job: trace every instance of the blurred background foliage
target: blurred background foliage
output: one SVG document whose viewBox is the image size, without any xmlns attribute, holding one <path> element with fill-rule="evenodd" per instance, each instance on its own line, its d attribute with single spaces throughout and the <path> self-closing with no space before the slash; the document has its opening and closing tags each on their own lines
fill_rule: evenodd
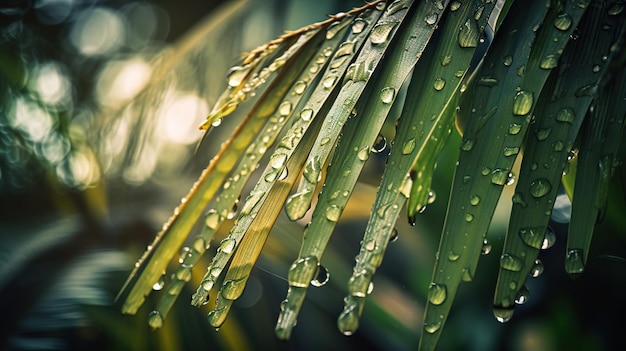
<svg viewBox="0 0 626 351">
<path fill-rule="evenodd" d="M 225 138 L 230 128 L 215 128 L 195 155 L 195 146 L 201 134 L 197 129 L 226 83 L 225 73 L 241 54 L 281 34 L 284 29 L 294 29 L 363 3 L 359 1 L 256 0 L 230 1 L 5 0 L 0 3 L 0 303 L 4 321 L 0 333 L 0 348 L 20 350 L 154 350 L 219 349 L 352 350 L 360 349 L 415 350 L 421 329 L 424 303 L 444 216 L 459 140 L 456 134 L 440 158 L 433 187 L 437 199 L 412 227 L 401 221 L 398 240 L 390 246 L 384 262 L 373 280 L 376 287 L 367 302 L 359 331 L 348 338 L 335 329 L 351 271 L 387 153 L 381 151 L 368 166 L 325 254 L 325 266 L 332 276 L 326 286 L 310 290 L 297 327 L 288 342 L 276 340 L 273 328 L 287 286 L 286 273 L 299 249 L 303 224 L 280 217 L 243 295 L 218 333 L 211 330 L 203 312 L 179 300 L 161 330 L 151 331 L 145 318 L 158 296 L 153 296 L 136 316 L 122 316 L 114 298 L 134 262 Z M 575 281 L 565 275 L 562 266 L 568 218 L 567 202 L 552 215 L 556 244 L 539 254 L 545 268 L 541 277 L 527 281 L 531 300 L 517 308 L 514 319 L 502 325 L 493 318 L 491 307 L 499 258 L 494 254 L 483 257 L 473 284 L 462 285 L 440 345 L 440 350 L 612 350 L 626 347 L 620 326 L 626 307 L 621 293 L 626 290 L 626 244 L 624 216 L 609 205 L 604 222 L 598 225 L 585 273 Z M 488 235 L 493 252 L 500 252 L 511 201 L 502 201 Z M 621 166 L 613 184 L 616 193 L 623 194 L 624 174 Z M 193 272 L 196 283 L 203 273 L 201 267 Z"/>
</svg>

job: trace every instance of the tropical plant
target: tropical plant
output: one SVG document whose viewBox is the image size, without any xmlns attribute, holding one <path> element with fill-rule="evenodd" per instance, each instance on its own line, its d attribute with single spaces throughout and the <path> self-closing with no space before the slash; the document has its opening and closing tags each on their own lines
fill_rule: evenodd
<svg viewBox="0 0 626 351">
<path fill-rule="evenodd" d="M 511 318 L 515 305 L 527 299 L 526 278 L 540 274 L 539 251 L 552 245 L 552 235 L 547 229 L 561 182 L 572 206 L 564 269 L 571 275 L 580 275 L 584 270 L 595 225 L 606 211 L 612 174 L 621 165 L 620 146 L 626 110 L 624 7 L 623 1 L 489 1 L 384 1 L 378 0 L 284 35 L 242 56 L 241 62 L 228 72 L 227 87 L 201 128 L 207 132 L 236 110 L 245 109 L 244 117 L 138 262 L 125 285 L 131 287 L 121 310 L 134 315 L 154 286 L 165 291 L 147 321 L 154 328 L 161 327 L 174 302 L 192 276 L 192 269 L 209 248 L 216 232 L 229 219 L 237 218 L 220 244 L 192 298 L 192 305 L 201 306 L 209 302 L 209 293 L 223 280 L 208 320 L 218 329 L 242 292 L 271 230 L 283 207 L 290 220 L 307 220 L 299 253 L 288 272 L 289 289 L 275 328 L 278 338 L 289 338 L 310 285 L 324 285 L 328 275 L 320 261 L 370 154 L 385 147 L 385 134 L 391 145 L 375 199 L 337 323 L 340 331 L 348 336 L 356 330 L 376 273 L 404 207 L 409 221 L 414 224 L 425 207 L 434 200 L 431 185 L 437 160 L 455 127 L 462 136 L 449 202 L 426 304 L 420 349 L 435 349 L 460 284 L 473 280 L 481 253 L 490 248 L 485 236 L 504 188 L 516 183 L 493 303 L 495 317 L 503 323 Z M 170 281 L 164 282 L 169 264 L 188 240 Z M 262 164 L 263 169 L 257 180 L 253 171 Z M 476 50 L 486 40 L 487 52 Z M 246 196 L 248 182 L 255 185 Z M 485 27 L 494 32 L 492 41 Z"/>
</svg>

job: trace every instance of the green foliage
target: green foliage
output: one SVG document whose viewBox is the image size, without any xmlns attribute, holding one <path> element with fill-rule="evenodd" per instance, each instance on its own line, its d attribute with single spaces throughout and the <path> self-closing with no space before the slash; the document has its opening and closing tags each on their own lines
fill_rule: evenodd
<svg viewBox="0 0 626 351">
<path fill-rule="evenodd" d="M 432 201 L 431 185 L 436 162 L 456 124 L 463 135 L 438 253 L 428 294 L 420 349 L 435 349 L 461 282 L 473 280 L 486 240 L 486 235 L 503 189 L 517 181 L 494 299 L 494 314 L 501 323 L 511 318 L 516 303 L 524 303 L 527 275 L 533 275 L 539 251 L 553 242 L 546 232 L 563 173 L 573 207 L 564 268 L 573 275 L 584 271 L 595 223 L 605 214 L 611 176 L 618 164 L 625 113 L 624 54 L 625 11 L 622 1 L 507 1 L 495 12 L 495 1 L 396 1 L 388 4 L 380 0 L 287 34 L 249 53 L 228 75 L 228 86 L 201 128 L 206 129 L 246 105 L 246 114 L 136 266 L 128 281 L 133 284 L 122 311 L 134 315 L 199 221 L 202 229 L 183 256 L 148 323 L 158 329 L 184 286 L 192 277 L 192 268 L 206 251 L 219 228 L 235 215 L 234 206 L 241 208 L 228 235 L 222 240 L 192 299 L 192 305 L 203 306 L 228 265 L 209 323 L 216 328 L 223 324 L 234 301 L 242 295 L 247 279 L 283 206 L 288 217 L 296 222 L 309 213 L 310 221 L 304 230 L 300 252 L 288 272 L 289 289 L 276 326 L 278 338 L 289 338 L 310 284 L 324 284 L 322 256 L 385 123 L 397 125 L 392 146 L 364 234 L 338 322 L 339 331 L 349 336 L 357 329 L 375 273 L 393 236 L 397 219 L 405 205 L 409 221 L 415 223 L 424 207 Z M 492 42 L 484 55 L 476 53 L 491 15 L 499 13 Z M 241 204 L 237 204 L 248 182 L 257 182 Z M 578 153 L 577 182 L 572 179 L 574 155 Z M 258 165 L 265 165 L 258 180 L 250 177 Z M 514 176 L 515 160 L 521 159 L 519 174 Z M 480 64 L 470 72 L 473 59 L 480 59 Z"/>
</svg>

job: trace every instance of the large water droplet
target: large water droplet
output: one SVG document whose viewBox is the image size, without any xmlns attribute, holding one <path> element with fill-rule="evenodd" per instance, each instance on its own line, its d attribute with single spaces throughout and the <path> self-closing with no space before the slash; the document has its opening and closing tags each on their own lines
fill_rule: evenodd
<svg viewBox="0 0 626 351">
<path fill-rule="evenodd" d="M 501 306 L 494 306 L 493 309 L 494 316 L 496 317 L 497 321 L 501 323 L 505 323 L 509 321 L 512 317 L 514 313 L 514 307 L 512 306 L 507 307 Z"/>
<path fill-rule="evenodd" d="M 222 240 L 219 247 L 218 246 L 218 250 L 226 254 L 229 254 L 233 252 L 236 245 L 236 241 L 234 239 L 230 238 L 225 238 L 227 239 Z"/>
<path fill-rule="evenodd" d="M 289 197 L 285 204 L 285 211 L 290 220 L 295 221 L 303 218 L 306 213 L 310 207 L 312 195 L 312 190 L 305 190 Z"/>
<path fill-rule="evenodd" d="M 511 55 L 508 55 L 503 58 L 503 64 L 507 67 L 509 67 L 512 63 L 513 59 Z"/>
<path fill-rule="evenodd" d="M 557 121 L 569 123 L 573 123 L 575 118 L 575 113 L 573 109 L 568 107 L 565 107 L 559 111 L 555 117 Z"/>
<path fill-rule="evenodd" d="M 545 232 L 542 227 L 531 227 L 527 228 L 522 228 L 518 233 L 522 241 L 529 246 L 536 249 L 540 249 L 545 236 Z"/>
<path fill-rule="evenodd" d="M 439 284 L 432 282 L 429 287 L 427 296 L 430 303 L 436 305 L 440 305 L 446 300 L 447 294 L 447 290 L 445 285 Z"/>
<path fill-rule="evenodd" d="M 503 150 L 503 155 L 507 157 L 517 155 L 519 152 L 519 147 L 509 147 L 505 146 Z"/>
<path fill-rule="evenodd" d="M 485 239 L 484 238 L 483 243 L 481 250 L 481 254 L 483 255 L 487 255 L 491 252 L 492 248 L 492 245 L 487 241 L 489 240 Z"/>
<path fill-rule="evenodd" d="M 278 111 L 280 115 L 284 117 L 289 115 L 291 112 L 292 107 L 292 103 L 288 101 L 283 101 L 279 107 Z"/>
<path fill-rule="evenodd" d="M 165 284 L 165 276 L 163 275 L 153 284 L 152 289 L 156 291 L 162 290 Z"/>
<path fill-rule="evenodd" d="M 474 144 L 474 140 L 470 139 L 462 138 L 460 146 L 461 150 L 465 151 L 469 151 L 473 148 Z"/>
<path fill-rule="evenodd" d="M 433 334 L 437 332 L 441 327 L 442 322 L 436 322 L 432 323 L 425 323 L 423 329 L 424 327 L 424 331 L 429 334 Z"/>
<path fill-rule="evenodd" d="M 508 132 L 512 135 L 518 135 L 522 128 L 522 124 L 515 123 L 511 123 L 509 126 Z"/>
<path fill-rule="evenodd" d="M 305 109 L 300 112 L 300 117 L 303 121 L 307 122 L 311 120 L 313 116 L 313 110 L 311 109 Z"/>
<path fill-rule="evenodd" d="M 470 204 L 473 206 L 475 206 L 479 204 L 481 199 L 480 198 L 478 195 L 472 195 L 470 198 Z"/>
<path fill-rule="evenodd" d="M 524 115 L 528 114 L 531 110 L 533 105 L 534 99 L 534 94 L 531 92 L 521 90 L 514 96 L 513 105 L 513 111 L 512 111 L 514 115 Z"/>
<path fill-rule="evenodd" d="M 366 26 L 367 24 L 367 22 L 360 18 L 357 18 L 352 24 L 351 28 L 353 33 L 356 34 L 361 33 Z"/>
<path fill-rule="evenodd" d="M 205 217 L 205 223 L 208 228 L 214 230 L 216 230 L 219 225 L 221 222 L 221 218 L 219 214 L 216 209 L 212 209 L 207 212 L 207 213 Z"/>
<path fill-rule="evenodd" d="M 449 8 L 451 12 L 457 11 L 461 6 L 463 4 L 459 1 L 455 0 L 450 3 L 450 7 Z"/>
<path fill-rule="evenodd" d="M 336 205 L 332 205 L 326 209 L 326 219 L 332 222 L 336 222 L 338 221 L 341 214 L 341 208 L 340 208 Z"/>
<path fill-rule="evenodd" d="M 302 81 L 299 81 L 295 83 L 293 87 L 293 92 L 298 95 L 302 95 L 305 90 L 307 86 L 307 84 L 306 83 Z"/>
<path fill-rule="evenodd" d="M 319 156 L 316 155 L 311 159 L 307 162 L 304 168 L 303 175 L 306 180 L 307 181 L 312 184 L 315 184 L 321 180 L 321 162 Z"/>
<path fill-rule="evenodd" d="M 431 13 L 427 15 L 424 19 L 425 22 L 429 25 L 434 25 L 437 21 L 438 17 L 437 13 L 431 12 Z"/>
<path fill-rule="evenodd" d="M 558 63 L 558 58 L 554 55 L 547 55 L 547 56 L 543 58 L 540 62 L 540 68 L 543 69 L 551 69 L 557 67 Z"/>
<path fill-rule="evenodd" d="M 230 69 L 227 75 L 227 81 L 229 86 L 232 87 L 236 87 L 240 85 L 246 76 L 250 69 L 250 67 L 246 67 L 236 66 Z"/>
<path fill-rule="evenodd" d="M 559 14 L 555 19 L 553 23 L 554 25 L 558 30 L 565 31 L 569 29 L 572 23 L 572 17 L 567 14 Z"/>
<path fill-rule="evenodd" d="M 272 168 L 277 169 L 279 169 L 283 167 L 287 159 L 287 154 L 277 153 L 271 156 L 269 162 Z"/>
<path fill-rule="evenodd" d="M 446 83 L 445 79 L 441 78 L 436 78 L 433 84 L 433 88 L 437 91 L 439 91 L 443 89 Z"/>
<path fill-rule="evenodd" d="M 544 239 L 543 240 L 541 247 L 542 251 L 550 248 L 555 244 L 556 240 L 556 236 L 553 230 L 549 227 L 546 230 Z"/>
<path fill-rule="evenodd" d="M 469 47 L 477 47 L 479 43 L 480 39 L 480 33 L 477 22 L 472 19 L 468 18 L 465 23 L 461 27 L 458 36 L 458 42 L 459 46 L 464 48 Z"/>
<path fill-rule="evenodd" d="M 531 195 L 536 198 L 539 198 L 544 196 L 550 192 L 552 188 L 550 181 L 544 178 L 540 178 L 531 182 L 529 190 Z"/>
<path fill-rule="evenodd" d="M 521 305 L 527 302 L 530 296 L 530 292 L 526 286 L 524 285 L 518 292 L 515 299 L 515 303 L 519 305 Z"/>
<path fill-rule="evenodd" d="M 337 77 L 335 76 L 328 76 L 322 80 L 322 85 L 325 89 L 329 89 L 332 88 L 336 81 Z"/>
<path fill-rule="evenodd" d="M 413 138 L 411 138 L 404 143 L 402 147 L 402 154 L 406 155 L 410 154 L 414 151 L 416 144 L 416 140 Z"/>
<path fill-rule="evenodd" d="M 308 287 L 311 282 L 311 277 L 313 277 L 317 271 L 318 267 L 318 261 L 317 257 L 313 256 L 309 256 L 300 258 L 293 263 L 290 268 L 288 272 L 288 278 L 290 286 L 304 288 Z"/>
<path fill-rule="evenodd" d="M 312 286 L 316 287 L 320 287 L 323 286 L 328 283 L 328 282 L 330 278 L 330 274 L 327 269 L 323 266 L 318 264 L 318 268 L 317 273 L 314 279 L 310 282 Z"/>
<path fill-rule="evenodd" d="M 391 87 L 386 87 L 381 90 L 380 94 L 380 98 L 383 103 L 388 104 L 392 103 L 395 97 L 395 89 Z"/>
<path fill-rule="evenodd" d="M 379 134 L 376 139 L 371 149 L 372 152 L 377 153 L 384 151 L 387 146 L 387 142 L 385 137 L 381 134 Z"/>
<path fill-rule="evenodd" d="M 581 249 L 570 249 L 567 253 L 565 260 L 565 269 L 568 274 L 581 274 L 584 270 L 583 253 Z"/>
<path fill-rule="evenodd" d="M 379 23 L 375 25 L 370 34 L 370 42 L 376 45 L 385 43 L 388 39 L 392 31 L 395 27 L 397 23 Z"/>
<path fill-rule="evenodd" d="M 544 269 L 543 263 L 538 259 L 537 258 L 534 262 L 534 265 L 529 274 L 530 276 L 534 278 L 538 277 L 543 273 Z"/>
<path fill-rule="evenodd" d="M 509 170 L 500 168 L 497 168 L 492 171 L 491 172 L 491 181 L 493 184 L 500 185 L 507 185 L 510 174 Z"/>
<path fill-rule="evenodd" d="M 163 325 L 163 318 L 160 312 L 155 310 L 154 310 L 149 313 L 148 318 L 148 323 L 153 329 L 157 329 L 162 327 Z"/>
<path fill-rule="evenodd" d="M 517 272 L 521 270 L 523 264 L 522 260 L 512 255 L 508 254 L 503 254 L 500 260 L 500 264 L 502 268 L 510 271 Z"/>
</svg>

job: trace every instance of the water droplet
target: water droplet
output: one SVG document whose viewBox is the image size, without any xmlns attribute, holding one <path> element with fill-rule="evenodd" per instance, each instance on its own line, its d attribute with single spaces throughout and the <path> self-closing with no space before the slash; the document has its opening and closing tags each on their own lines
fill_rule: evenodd
<svg viewBox="0 0 626 351">
<path fill-rule="evenodd" d="M 317 257 L 313 256 L 308 256 L 297 259 L 291 266 L 288 272 L 288 278 L 290 286 L 304 288 L 308 287 L 311 282 L 311 277 L 313 277 L 317 271 L 319 266 Z"/>
<path fill-rule="evenodd" d="M 601 66 L 597 64 L 595 64 L 594 66 L 593 64 L 592 71 L 593 73 L 597 73 L 601 70 Z"/>
<path fill-rule="evenodd" d="M 531 270 L 529 275 L 534 278 L 538 277 L 543 273 L 544 269 L 543 263 L 538 259 L 536 259 L 533 267 Z"/>
<path fill-rule="evenodd" d="M 388 104 L 392 103 L 395 97 L 395 89 L 391 87 L 386 87 L 381 90 L 380 94 L 380 98 L 383 103 Z"/>
<path fill-rule="evenodd" d="M 522 128 L 522 124 L 512 123 L 509 126 L 508 132 L 512 135 L 518 135 Z"/>
<path fill-rule="evenodd" d="M 366 161 L 368 158 L 369 157 L 368 148 L 364 148 L 359 151 L 358 151 L 357 155 L 358 159 L 362 161 Z"/>
<path fill-rule="evenodd" d="M 551 129 L 550 128 L 546 128 L 544 129 L 540 129 L 536 130 L 536 136 L 537 140 L 542 141 L 547 139 L 551 133 Z"/>
<path fill-rule="evenodd" d="M 335 37 L 336 34 L 344 28 L 344 25 L 340 22 L 334 22 L 336 23 L 332 23 L 328 28 L 325 36 L 327 40 L 329 40 Z"/>
<path fill-rule="evenodd" d="M 336 81 L 337 76 L 331 76 L 324 78 L 322 81 L 322 85 L 325 89 L 329 89 L 332 88 Z"/>
<path fill-rule="evenodd" d="M 384 2 L 381 2 L 377 4 L 376 5 L 376 9 L 380 11 L 381 11 L 385 8 L 386 4 L 386 2 L 382 1 Z"/>
<path fill-rule="evenodd" d="M 503 155 L 506 157 L 517 155 L 519 152 L 519 147 L 507 147 L 505 146 L 503 150 Z"/>
<path fill-rule="evenodd" d="M 607 13 L 612 16 L 619 15 L 624 9 L 625 4 L 622 2 L 617 2 L 609 9 Z"/>
<path fill-rule="evenodd" d="M 153 284 L 152 289 L 156 291 L 162 290 L 165 284 L 165 276 L 163 275 Z"/>
<path fill-rule="evenodd" d="M 511 55 L 506 55 L 503 60 L 503 64 L 507 67 L 509 67 L 512 63 L 513 59 Z"/>
<path fill-rule="evenodd" d="M 487 241 L 489 240 L 485 239 L 484 238 L 483 243 L 481 250 L 481 254 L 483 255 L 487 255 L 491 252 L 492 248 L 492 245 Z"/>
<path fill-rule="evenodd" d="M 466 213 L 464 217 L 465 221 L 468 222 L 472 222 L 474 218 L 474 216 L 472 214 L 468 213 Z"/>
<path fill-rule="evenodd" d="M 441 61 L 441 65 L 445 67 L 446 66 L 450 64 L 452 60 L 452 55 L 446 55 L 442 57 Z"/>
<path fill-rule="evenodd" d="M 303 218 L 306 213 L 310 208 L 312 195 L 312 191 L 308 190 L 301 191 L 303 192 L 296 193 L 289 197 L 285 204 L 285 211 L 290 220 L 295 221 Z"/>
<path fill-rule="evenodd" d="M 321 180 L 321 162 L 319 156 L 315 155 L 312 159 L 309 159 L 304 168 L 303 175 L 306 180 L 307 181 L 312 184 L 315 184 Z"/>
<path fill-rule="evenodd" d="M 433 88 L 437 91 L 441 91 L 444 87 L 446 83 L 445 79 L 441 78 L 436 78 L 433 84 Z"/>
<path fill-rule="evenodd" d="M 480 198 L 478 195 L 472 195 L 470 198 L 470 204 L 473 206 L 475 206 L 479 204 L 481 199 Z"/>
<path fill-rule="evenodd" d="M 480 33 L 477 22 L 472 19 L 468 18 L 465 23 L 461 27 L 458 36 L 458 40 L 459 46 L 464 48 L 469 47 L 473 48 L 478 46 L 480 38 Z"/>
<path fill-rule="evenodd" d="M 406 155 L 410 154 L 414 151 L 416 144 L 416 140 L 413 138 L 411 138 L 404 143 L 402 147 L 402 154 Z"/>
<path fill-rule="evenodd" d="M 573 109 L 568 107 L 564 107 L 566 108 L 561 109 L 555 117 L 557 121 L 568 123 L 573 123 L 575 118 L 575 113 Z"/>
<path fill-rule="evenodd" d="M 522 241 L 529 246 L 536 249 L 541 249 L 543 241 L 545 236 L 545 232 L 543 227 L 529 227 L 520 229 L 518 233 Z"/>
<path fill-rule="evenodd" d="M 558 58 L 554 55 L 548 55 L 541 60 L 539 65 L 541 69 L 551 69 L 557 67 L 558 63 Z"/>
<path fill-rule="evenodd" d="M 216 230 L 221 222 L 221 218 L 217 211 L 214 209 L 210 209 L 207 213 L 205 217 L 205 224 L 209 229 Z"/>
<path fill-rule="evenodd" d="M 470 269 L 468 268 L 464 268 L 462 271 L 462 281 L 467 282 L 471 282 L 473 279 L 473 275 Z"/>
<path fill-rule="evenodd" d="M 435 322 L 433 323 L 425 323 L 424 326 L 424 330 L 426 333 L 433 334 L 437 332 L 441 327 L 442 322 Z"/>
<path fill-rule="evenodd" d="M 458 254 L 452 251 L 450 251 L 448 255 L 448 260 L 453 262 L 456 261 L 460 258 L 460 254 Z"/>
<path fill-rule="evenodd" d="M 278 153 L 274 153 L 270 158 L 269 163 L 273 169 L 279 169 L 283 167 L 287 159 L 287 154 Z"/>
<path fill-rule="evenodd" d="M 307 84 L 306 83 L 302 81 L 299 81 L 295 83 L 293 87 L 293 92 L 298 95 L 302 95 L 305 90 L 307 86 Z"/>
<path fill-rule="evenodd" d="M 578 274 L 584 272 L 583 251 L 580 249 L 570 249 L 567 253 L 565 260 L 565 269 L 568 274 Z"/>
<path fill-rule="evenodd" d="M 187 257 L 191 255 L 191 250 L 189 247 L 185 246 L 183 247 L 182 247 L 180 255 L 178 260 L 179 264 L 183 264 L 185 261 Z"/>
<path fill-rule="evenodd" d="M 548 227 L 545 232 L 545 236 L 542 242 L 541 249 L 544 250 L 551 248 L 555 243 L 556 241 L 556 236 L 553 230 L 549 227 Z"/>
<path fill-rule="evenodd" d="M 225 238 L 225 239 L 221 241 L 220 245 L 218 248 L 219 251 L 225 253 L 225 254 L 229 254 L 233 252 L 236 245 L 236 241 L 234 239 L 230 238 Z"/>
<path fill-rule="evenodd" d="M 305 109 L 300 112 L 300 117 L 303 121 L 307 122 L 311 120 L 313 116 L 313 110 L 311 109 Z"/>
<path fill-rule="evenodd" d="M 526 67 L 525 65 L 522 65 L 517 68 L 516 72 L 519 77 L 523 77 L 525 73 Z"/>
<path fill-rule="evenodd" d="M 512 255 L 508 254 L 503 254 L 500 260 L 500 264 L 503 269 L 515 272 L 517 272 L 521 270 L 523 264 L 522 260 Z"/>
<path fill-rule="evenodd" d="M 473 148 L 474 144 L 474 141 L 470 139 L 463 138 L 460 145 L 461 150 L 465 151 L 469 151 Z"/>
<path fill-rule="evenodd" d="M 451 12 L 457 11 L 461 6 L 463 4 L 459 1 L 452 1 L 449 8 Z"/>
<path fill-rule="evenodd" d="M 397 23 L 379 23 L 375 25 L 370 34 L 370 42 L 376 45 L 385 43 L 388 39 L 392 31 L 395 27 Z"/>
<path fill-rule="evenodd" d="M 397 241 L 399 234 L 397 228 L 394 228 L 391 233 L 389 240 L 389 244 L 390 243 Z"/>
<path fill-rule="evenodd" d="M 572 17 L 567 14 L 559 14 L 555 19 L 553 23 L 554 25 L 558 30 L 565 31 L 569 29 L 572 23 Z"/>
<path fill-rule="evenodd" d="M 326 209 L 326 219 L 332 222 L 336 222 L 338 221 L 341 214 L 341 208 L 340 208 L 336 205 L 332 205 Z"/>
<path fill-rule="evenodd" d="M 148 323 L 153 329 L 157 329 L 162 327 L 163 325 L 163 318 L 160 312 L 155 310 L 154 310 L 149 313 L 148 318 Z"/>
<path fill-rule="evenodd" d="M 431 304 L 436 305 L 440 305 L 446 300 L 447 294 L 447 290 L 445 285 L 434 283 L 430 284 L 427 295 L 428 300 Z"/>
<path fill-rule="evenodd" d="M 508 183 L 509 175 L 510 173 L 508 169 L 496 168 L 491 173 L 491 181 L 493 184 L 500 185 L 505 185 Z"/>
<path fill-rule="evenodd" d="M 368 251 L 373 251 L 376 247 L 376 241 L 372 239 L 371 240 L 367 240 L 363 245 L 363 249 L 364 248 Z"/>
<path fill-rule="evenodd" d="M 534 94 L 531 92 L 521 90 L 514 96 L 513 105 L 513 115 L 524 115 L 528 114 L 531 110 L 533 105 L 534 98 Z"/>
<path fill-rule="evenodd" d="M 357 19 L 353 21 L 351 28 L 353 33 L 356 34 L 361 33 L 366 26 L 367 24 L 367 22 L 360 18 L 357 18 Z"/>
<path fill-rule="evenodd" d="M 318 268 L 317 273 L 314 279 L 310 282 L 312 286 L 316 287 L 320 287 L 325 285 L 328 282 L 330 278 L 330 274 L 327 269 L 323 266 L 318 264 Z"/>
<path fill-rule="evenodd" d="M 518 292 L 515 301 L 516 304 L 521 305 L 527 302 L 530 296 L 530 292 L 526 286 L 524 285 Z"/>
<path fill-rule="evenodd" d="M 502 306 L 494 306 L 493 309 L 494 316 L 496 317 L 497 321 L 501 323 L 505 323 L 509 321 L 512 317 L 514 313 L 514 309 L 513 306 L 506 307 Z"/>
<path fill-rule="evenodd" d="M 283 101 L 279 107 L 278 111 L 281 116 L 288 116 L 291 112 L 292 106 L 291 102 L 287 101 Z"/>
<path fill-rule="evenodd" d="M 575 92 L 575 96 L 578 97 L 589 96 L 593 96 L 596 94 L 597 90 L 597 85 L 593 84 L 589 84 L 591 85 L 587 85 L 580 88 Z"/>
<path fill-rule="evenodd" d="M 552 188 L 550 181 L 544 178 L 540 178 L 535 180 L 530 184 L 529 191 L 532 196 L 536 198 L 539 198 L 544 196 L 550 192 Z"/>
<path fill-rule="evenodd" d="M 437 21 L 438 17 L 437 13 L 431 12 L 424 18 L 424 21 L 429 25 L 434 25 Z"/>
<path fill-rule="evenodd" d="M 250 67 L 246 67 L 236 66 L 230 69 L 227 75 L 227 81 L 229 86 L 232 87 L 236 87 L 240 85 L 248 73 L 250 69 Z"/>
<path fill-rule="evenodd" d="M 387 142 L 385 137 L 381 134 L 379 134 L 376 139 L 371 149 L 371 151 L 375 153 L 379 153 L 383 151 L 387 146 Z"/>
</svg>

